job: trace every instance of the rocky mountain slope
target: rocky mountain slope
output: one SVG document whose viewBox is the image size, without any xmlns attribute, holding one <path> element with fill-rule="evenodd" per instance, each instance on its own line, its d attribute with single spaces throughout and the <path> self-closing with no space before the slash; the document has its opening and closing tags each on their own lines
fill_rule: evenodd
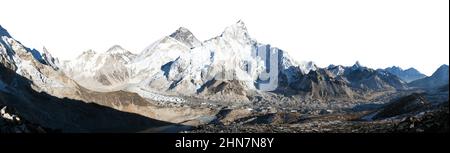
<svg viewBox="0 0 450 153">
<path fill-rule="evenodd" d="M 227 98 L 236 101 L 249 101 L 248 97 L 253 95 L 257 92 L 265 92 L 288 91 L 297 94 L 305 93 L 312 98 L 336 97 L 353 98 L 363 92 L 372 92 L 390 90 L 405 89 L 406 85 L 399 78 L 384 71 L 378 71 L 362 66 L 358 63 L 351 67 L 345 67 L 341 66 L 325 68 L 319 68 L 312 62 L 303 62 L 297 61 L 290 57 L 287 52 L 270 45 L 259 43 L 250 37 L 244 22 L 238 21 L 237 23 L 225 28 L 224 32 L 219 36 L 200 42 L 187 28 L 180 28 L 170 35 L 162 38 L 149 46 L 136 56 L 128 52 L 124 54 L 116 54 L 127 60 L 107 60 L 110 67 L 105 66 L 101 59 L 107 59 L 108 53 L 85 52 L 75 60 L 66 62 L 61 66 L 66 73 L 86 88 L 96 91 L 114 91 L 123 90 L 137 93 L 145 98 L 156 99 L 152 95 L 157 94 L 219 99 Z M 227 88 L 228 85 L 239 91 L 227 90 L 218 90 Z"/>
<path fill-rule="evenodd" d="M 423 88 L 437 88 L 441 87 L 448 86 L 449 80 L 449 66 L 447 65 L 442 65 L 430 76 L 425 78 L 414 81 L 409 83 L 409 86 Z"/>
<path fill-rule="evenodd" d="M 404 81 L 408 83 L 413 81 L 427 77 L 427 76 L 421 73 L 417 70 L 415 68 L 411 68 L 404 70 L 401 68 L 396 66 L 392 66 L 392 67 L 385 68 L 384 70 L 390 73 L 395 75 Z"/>
<path fill-rule="evenodd" d="M 2 132 L 37 132 L 32 128 L 39 128 L 32 125 L 41 125 L 51 131 L 72 132 L 137 132 L 163 126 L 170 126 L 177 125 L 176 123 L 194 119 L 203 111 L 193 111 L 196 113 L 184 113 L 185 109 L 180 109 L 177 111 L 172 110 L 171 118 L 164 116 L 158 116 L 159 112 L 163 113 L 164 111 L 152 105 L 148 100 L 143 98 L 136 94 L 122 91 L 110 92 L 100 92 L 92 91 L 81 86 L 75 81 L 68 77 L 62 70 L 65 67 L 59 67 L 58 60 L 54 58 L 44 49 L 43 53 L 33 49 L 29 49 L 16 40 L 4 29 L 0 28 L 1 37 L 0 46 L 0 106 L 16 110 L 10 113 L 16 114 L 22 120 L 27 122 L 19 122 L 3 121 L 1 126 Z M 127 54 L 120 47 L 116 46 L 106 52 L 107 56 L 99 57 L 97 61 L 104 62 L 102 66 L 111 66 L 105 61 L 112 60 L 120 60 L 126 62 L 123 56 L 115 56 L 118 54 Z M 171 123 L 150 118 L 155 117 L 165 120 L 169 120 L 173 123 Z M 110 80 L 119 80 L 122 78 L 110 77 Z M 82 68 L 88 65 L 77 65 Z M 176 117 L 178 120 L 171 120 Z"/>
</svg>

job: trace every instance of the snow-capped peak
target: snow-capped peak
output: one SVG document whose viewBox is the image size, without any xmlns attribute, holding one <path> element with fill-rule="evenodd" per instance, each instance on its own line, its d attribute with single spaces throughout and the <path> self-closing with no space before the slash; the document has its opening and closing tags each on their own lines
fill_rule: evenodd
<svg viewBox="0 0 450 153">
<path fill-rule="evenodd" d="M 246 31 L 247 31 L 247 29 L 244 22 L 241 20 L 240 20 L 236 22 L 235 26 L 242 27 L 240 28 Z"/>
<path fill-rule="evenodd" d="M 398 66 L 393 66 L 388 69 L 390 69 L 398 71 L 403 71 L 403 69 Z"/>
<path fill-rule="evenodd" d="M 201 43 L 187 28 L 181 27 L 178 29 L 173 33 L 169 36 L 177 40 L 191 48 L 196 47 L 201 45 Z"/>
<path fill-rule="evenodd" d="M 221 36 L 224 38 L 238 40 L 250 41 L 250 37 L 248 33 L 247 29 L 243 21 L 241 20 L 238 21 L 238 22 L 226 28 L 225 29 Z"/>
<path fill-rule="evenodd" d="M 432 75 L 433 76 L 443 76 L 447 75 L 448 77 L 449 66 L 445 64 L 441 65 Z"/>
<path fill-rule="evenodd" d="M 123 54 L 130 53 L 128 52 L 130 51 L 126 50 L 119 45 L 115 45 L 111 47 L 106 51 L 106 53 L 111 54 Z"/>
<path fill-rule="evenodd" d="M 234 80 L 239 82 L 248 89 L 271 90 L 265 86 L 266 76 L 265 69 L 270 69 L 270 72 L 278 73 L 282 73 L 288 77 L 288 82 L 293 82 L 295 77 L 301 74 L 306 74 L 319 68 L 312 62 L 297 62 L 280 49 L 264 44 L 259 43 L 255 40 L 251 39 L 247 31 L 246 25 L 240 19 L 238 22 L 227 27 L 221 35 L 200 43 L 188 29 L 181 27 L 171 34 L 162 38 L 145 48 L 139 55 L 124 62 L 110 62 L 110 58 L 103 58 L 103 54 L 97 54 L 92 51 L 88 51 L 83 54 L 85 58 L 83 58 L 71 65 L 73 72 L 69 73 L 73 77 L 96 90 L 110 89 L 110 85 L 122 90 L 133 89 L 137 87 L 150 91 L 179 91 L 185 94 L 194 94 L 211 80 L 230 81 Z M 124 49 L 119 46 L 114 46 L 107 52 L 113 52 Z M 122 60 L 114 55 L 114 59 Z M 272 84 L 276 79 L 270 79 Z M 121 75 L 116 72 L 122 72 L 125 74 Z M 265 55 L 271 55 L 267 59 Z"/>
<path fill-rule="evenodd" d="M 317 70 L 317 66 L 314 62 L 310 61 L 306 62 L 308 61 L 302 61 L 301 63 L 300 61 L 299 67 L 303 74 L 307 74 L 311 71 L 315 71 Z"/>
</svg>

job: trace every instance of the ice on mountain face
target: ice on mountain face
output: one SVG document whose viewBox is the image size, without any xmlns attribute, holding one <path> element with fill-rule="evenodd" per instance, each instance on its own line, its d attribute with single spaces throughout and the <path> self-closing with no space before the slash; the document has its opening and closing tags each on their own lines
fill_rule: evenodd
<svg viewBox="0 0 450 153">
<path fill-rule="evenodd" d="M 126 67 L 129 67 L 133 73 L 135 77 L 129 82 L 134 83 L 138 83 L 143 80 L 161 71 L 161 66 L 173 61 L 182 55 L 182 54 L 190 52 L 190 48 L 171 37 L 164 37 L 148 47 L 132 61 L 133 62 Z"/>
<path fill-rule="evenodd" d="M 130 52 L 127 50 L 126 50 L 120 46 L 119 45 L 115 45 L 111 47 L 106 51 L 106 53 L 111 54 L 129 54 L 132 52 Z"/>
<path fill-rule="evenodd" d="M 108 57 L 113 59 L 106 59 L 109 60 L 116 61 L 125 64 L 127 64 L 133 60 L 136 56 L 134 54 L 118 45 L 114 45 L 114 46 L 107 50 L 104 54 L 108 54 L 106 55 L 99 55 L 102 57 Z"/>
<path fill-rule="evenodd" d="M 225 81 L 236 80 L 243 82 L 247 89 L 255 89 L 259 86 L 258 81 L 264 72 L 271 72 L 267 69 L 276 68 L 275 73 L 282 72 L 288 76 L 288 81 L 293 80 L 294 77 L 302 73 L 304 74 L 316 69 L 315 65 L 311 62 L 307 62 L 299 63 L 290 58 L 287 53 L 276 48 L 273 48 L 268 45 L 260 44 L 251 39 L 243 22 L 240 21 L 235 24 L 226 28 L 222 35 L 203 42 L 201 46 L 194 48 L 190 51 L 180 56 L 172 65 L 173 65 L 169 71 L 179 74 L 169 76 L 178 76 L 175 80 L 181 79 L 179 76 L 187 76 L 183 79 L 188 83 L 187 78 L 191 79 L 192 85 L 198 88 L 212 79 Z M 271 58 L 278 60 L 276 61 L 281 63 L 282 67 L 278 68 L 278 63 L 269 67 Z M 287 69 L 298 69 L 298 71 L 287 71 Z M 274 57 L 266 58 L 266 55 L 270 55 Z M 278 78 L 276 76 L 272 78 Z M 255 55 L 262 54 L 259 56 Z"/>
<path fill-rule="evenodd" d="M 44 64 L 44 61 L 42 57 L 40 52 L 34 49 L 31 49 L 24 46 L 19 42 L 11 37 L 7 31 L 0 26 L 0 31 L 1 33 L 0 45 L 1 43 L 4 49 L 5 50 L 1 53 L 4 53 L 9 56 L 10 61 L 11 60 L 15 60 L 11 58 L 17 53 L 15 52 L 19 52 L 19 54 L 24 54 L 29 53 L 33 56 L 34 60 L 36 60 Z"/>
<path fill-rule="evenodd" d="M 97 66 L 96 61 L 97 57 L 98 59 L 99 54 L 92 50 L 89 50 L 84 52 L 74 60 L 73 60 L 69 62 L 65 62 L 63 66 L 64 66 L 64 71 L 69 74 L 68 75 L 74 77 L 72 78 L 77 78 L 77 76 L 88 75 L 88 76 L 92 76 L 95 72 L 98 69 L 94 68 Z"/>
<path fill-rule="evenodd" d="M 258 43 L 250 38 L 245 25 L 241 20 L 237 23 L 225 28 L 224 32 L 219 36 L 213 38 L 202 42 L 198 41 L 190 31 L 185 28 L 180 28 L 169 36 L 164 37 L 147 47 L 138 55 L 134 58 L 118 67 L 124 67 L 123 71 L 112 68 L 106 68 L 102 66 L 105 60 L 98 53 L 92 52 L 87 52 L 82 55 L 75 61 L 70 66 L 74 71 L 75 76 L 83 76 L 83 78 L 79 77 L 75 80 L 83 80 L 89 84 L 94 84 L 96 76 L 92 74 L 108 74 L 107 72 L 113 69 L 115 73 L 111 75 L 103 75 L 101 80 L 107 80 L 103 84 L 106 89 L 119 84 L 107 78 L 116 76 L 121 72 L 127 72 L 126 77 L 120 77 L 122 82 L 123 88 L 140 88 L 146 90 L 171 91 L 184 94 L 193 94 L 208 82 L 212 80 L 221 81 L 225 82 L 234 80 L 238 81 L 237 85 L 244 85 L 246 89 L 259 89 L 260 85 L 267 81 L 272 82 L 278 80 L 278 73 L 282 73 L 288 77 L 288 82 L 293 82 L 298 75 L 306 74 L 317 69 L 314 63 L 310 62 L 298 62 L 292 59 L 286 52 L 268 45 Z M 123 49 L 117 46 L 113 46 L 107 53 L 122 53 Z M 116 63 L 106 59 L 112 66 Z"/>
<path fill-rule="evenodd" d="M 73 69 L 79 69 L 77 70 L 72 70 L 76 72 L 90 71 L 95 72 L 107 65 L 126 64 L 128 63 L 135 58 L 135 55 L 128 51 L 117 45 L 115 45 L 105 52 L 103 53 L 98 53 L 92 50 L 89 50 L 84 52 L 74 60 L 69 62 L 68 66 Z M 83 70 L 78 70 L 81 69 Z"/>
<path fill-rule="evenodd" d="M 10 37 L 5 36 L 1 36 L 0 43 L 2 47 L 2 53 L 4 57 L 10 65 L 15 65 L 17 68 L 17 64 L 21 62 L 23 60 L 34 60 L 44 64 L 39 52 L 36 50 L 32 50 L 22 45 L 21 43 Z M 35 55 L 39 53 L 39 56 Z"/>
<path fill-rule="evenodd" d="M 46 61 L 55 61 L 45 49 L 45 53 L 41 54 L 39 51 L 25 47 L 21 43 L 10 37 L 10 35 L 3 33 L 1 37 L 0 44 L 0 51 L 2 58 L 2 63 L 9 68 L 14 71 L 19 75 L 31 80 L 32 86 L 35 90 L 41 91 L 45 91 L 51 94 L 57 88 L 63 88 L 64 84 L 57 79 L 53 78 L 58 76 L 58 72 L 54 71 L 51 65 Z M 40 56 L 44 54 L 46 56 Z"/>
<path fill-rule="evenodd" d="M 262 71 L 262 60 L 253 56 L 252 57 L 253 45 L 248 36 L 247 32 L 243 23 L 239 22 L 237 24 L 227 27 L 221 36 L 203 42 L 201 46 L 194 48 L 189 52 L 181 56 L 175 63 L 185 61 L 189 61 L 190 64 L 184 73 L 191 78 L 197 87 L 200 85 L 205 83 L 213 78 L 223 80 L 239 80 L 248 83 L 249 88 L 253 88 L 253 81 L 257 79 L 257 74 L 253 72 Z M 177 65 L 183 65 L 182 63 Z M 252 70 L 254 71 L 247 71 Z"/>
<path fill-rule="evenodd" d="M 238 42 L 242 45 L 250 44 L 252 42 L 250 42 L 251 40 L 246 27 L 243 21 L 239 20 L 237 23 L 231 26 L 227 27 L 221 35 L 222 38 L 226 41 L 230 41 L 239 40 Z"/>
<path fill-rule="evenodd" d="M 194 86 L 198 88 L 212 79 L 225 81 L 236 80 L 243 82 L 247 89 L 256 89 L 260 78 L 264 72 L 270 72 L 269 68 L 275 68 L 274 72 L 277 73 L 272 79 L 277 78 L 279 71 L 288 76 L 288 83 L 300 74 L 305 74 L 317 69 L 314 63 L 310 62 L 303 62 L 299 63 L 290 58 L 287 53 L 276 48 L 273 48 L 268 45 L 260 44 L 250 38 L 243 22 L 239 22 L 226 28 L 222 35 L 203 42 L 201 46 L 193 48 L 190 52 L 186 52 L 174 61 L 171 65 L 170 69 L 166 69 L 169 81 L 178 81 L 191 82 L 190 86 Z M 270 66 L 270 59 L 275 59 L 277 63 L 281 62 L 282 67 L 278 68 L 278 64 L 273 64 Z M 296 71 L 289 71 L 286 69 L 299 69 Z M 255 56 L 259 54 L 263 57 Z M 266 55 L 271 57 L 266 59 Z"/>
<path fill-rule="evenodd" d="M 307 62 L 302 62 L 299 64 L 303 74 L 307 74 L 311 71 L 316 71 L 317 69 L 317 67 L 315 63 L 311 61 Z"/>
<path fill-rule="evenodd" d="M 42 73 L 37 69 L 36 68 L 31 61 L 22 61 L 19 66 L 18 72 L 17 73 L 28 78 L 38 87 L 47 91 L 52 90 L 49 88 L 60 88 L 64 87 L 64 85 L 56 80 L 48 78 L 45 74 Z"/>
<path fill-rule="evenodd" d="M 181 27 L 169 36 L 177 40 L 186 45 L 190 48 L 193 48 L 201 45 L 201 42 L 187 29 L 183 27 Z"/>
<path fill-rule="evenodd" d="M 115 90 L 116 88 L 120 88 L 126 84 L 131 75 L 131 70 L 127 66 L 136 56 L 129 51 L 124 49 L 118 45 L 114 45 L 109 49 L 105 52 L 101 53 L 96 53 L 95 51 L 89 50 L 84 52 L 79 56 L 75 60 L 63 63 L 64 71 L 67 74 L 72 78 L 77 81 L 83 86 L 89 89 L 99 91 L 106 91 Z"/>
<path fill-rule="evenodd" d="M 148 99 L 158 102 L 164 102 L 179 103 L 183 103 L 187 101 L 183 99 L 178 97 L 168 96 L 163 95 L 156 93 L 153 92 L 145 89 L 134 86 L 127 88 L 127 92 L 128 91 L 136 93 L 141 96 Z"/>
<path fill-rule="evenodd" d="M 339 65 L 338 66 L 330 65 L 327 69 L 332 73 L 334 77 L 340 76 L 344 74 L 345 70 L 345 68 L 343 66 Z"/>
</svg>

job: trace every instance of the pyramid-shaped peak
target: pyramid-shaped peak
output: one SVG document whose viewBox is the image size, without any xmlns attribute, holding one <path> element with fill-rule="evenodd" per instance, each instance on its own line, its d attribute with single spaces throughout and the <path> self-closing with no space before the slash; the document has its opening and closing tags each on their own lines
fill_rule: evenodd
<svg viewBox="0 0 450 153">
<path fill-rule="evenodd" d="M 107 52 L 112 52 L 125 50 L 119 45 L 114 45 L 108 49 Z"/>
<path fill-rule="evenodd" d="M 239 21 L 232 25 L 227 27 L 224 31 L 221 36 L 227 38 L 227 39 L 231 39 L 240 41 L 247 42 L 251 41 L 251 39 L 249 35 L 246 27 L 243 21 L 241 20 L 239 20 Z"/>
<path fill-rule="evenodd" d="M 242 31 L 246 33 L 247 33 L 247 29 L 245 23 L 241 20 L 238 21 L 233 25 L 230 27 L 234 30 L 237 30 Z"/>
<path fill-rule="evenodd" d="M 352 66 L 356 68 L 362 67 L 362 66 L 359 61 L 356 61 L 354 65 Z"/>
<path fill-rule="evenodd" d="M 169 36 L 172 38 L 173 38 L 189 47 L 190 48 L 191 48 L 202 45 L 201 44 L 201 43 L 188 29 L 184 27 L 180 27 L 174 32 Z"/>
<path fill-rule="evenodd" d="M 449 70 L 449 66 L 445 64 L 441 65 L 432 75 L 433 76 L 437 75 L 446 74 L 448 75 Z"/>
<path fill-rule="evenodd" d="M 449 65 L 444 64 L 442 65 L 437 69 L 448 69 L 449 67 Z"/>
<path fill-rule="evenodd" d="M 183 33 L 188 33 L 192 34 L 189 29 L 188 29 L 184 27 L 180 27 L 176 30 L 177 31 L 172 34 Z"/>
<path fill-rule="evenodd" d="M 245 27 L 245 24 L 243 20 L 238 20 L 236 23 L 237 26 Z"/>
</svg>

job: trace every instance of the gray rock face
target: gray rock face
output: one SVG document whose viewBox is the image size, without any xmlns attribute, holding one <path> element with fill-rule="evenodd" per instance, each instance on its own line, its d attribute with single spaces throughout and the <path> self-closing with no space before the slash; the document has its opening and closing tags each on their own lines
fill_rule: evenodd
<svg viewBox="0 0 450 153">
<path fill-rule="evenodd" d="M 390 73 L 395 75 L 404 81 L 408 83 L 416 80 L 421 79 L 426 77 L 427 76 L 421 73 L 417 70 L 415 68 L 411 68 L 404 70 L 399 67 L 393 66 L 385 69 L 384 70 Z"/>
<path fill-rule="evenodd" d="M 190 48 L 193 48 L 201 45 L 201 42 L 187 29 L 183 27 L 181 27 L 169 36 L 181 42 L 186 45 Z"/>
<path fill-rule="evenodd" d="M 449 84 L 449 66 L 447 65 L 442 65 L 430 76 L 425 78 L 414 81 L 410 83 L 409 82 L 409 86 L 423 88 L 437 88 L 442 87 Z"/>
<path fill-rule="evenodd" d="M 87 88 L 92 90 L 105 91 L 114 91 L 114 89 L 118 88 L 126 84 L 131 74 L 131 70 L 127 68 L 127 64 L 136 57 L 136 55 L 118 45 L 114 45 L 105 52 L 103 53 L 98 53 L 94 51 L 90 50 L 84 52 L 73 61 L 66 61 L 60 66 L 63 72 L 83 86 Z"/>
<path fill-rule="evenodd" d="M 349 67 L 340 66 L 340 65 L 336 66 L 332 65 L 327 68 L 328 71 L 330 71 L 331 75 L 336 78 L 340 78 L 347 83 L 349 87 L 355 90 L 367 90 L 371 91 L 386 90 L 397 90 L 406 89 L 407 87 L 406 83 L 401 80 L 396 76 L 389 73 L 383 70 L 376 70 L 362 66 L 358 61 L 353 66 Z"/>
</svg>

